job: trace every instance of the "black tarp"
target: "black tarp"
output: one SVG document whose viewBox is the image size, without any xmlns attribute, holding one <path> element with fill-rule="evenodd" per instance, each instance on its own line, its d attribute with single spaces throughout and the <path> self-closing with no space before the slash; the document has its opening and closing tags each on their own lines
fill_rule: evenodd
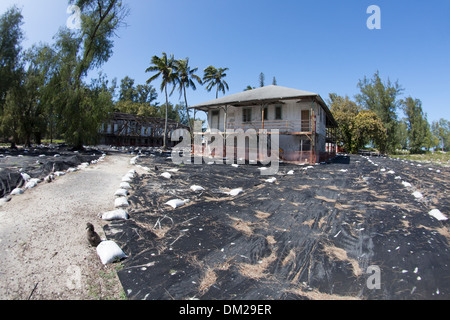
<svg viewBox="0 0 450 320">
<path fill-rule="evenodd" d="M 104 228 L 108 238 L 116 241 L 129 257 L 118 274 L 127 295 L 132 299 L 257 299 L 323 299 L 346 298 L 373 299 L 450 299 L 450 260 L 448 223 L 439 221 L 427 214 L 434 207 L 449 215 L 448 185 L 450 169 L 427 164 L 421 167 L 389 158 L 372 158 L 373 163 L 360 156 L 342 156 L 329 163 L 310 167 L 286 164 L 281 165 L 276 183 L 268 184 L 256 165 L 243 165 L 236 169 L 228 165 L 174 165 L 166 155 L 155 154 L 148 157 L 140 157 L 138 163 L 151 169 L 150 173 L 136 178 L 129 200 L 132 204 L 129 221 L 111 223 Z M 371 289 L 367 284 L 372 273 L 367 273 L 369 266 L 379 266 L 381 289 Z M 163 204 L 172 199 L 190 199 L 186 206 L 174 209 Z M 244 190 L 242 194 L 232 198 L 222 192 L 226 189 L 240 188 Z M 166 169 L 180 169 L 168 180 L 160 176 Z M 201 185 L 206 191 L 194 193 L 189 188 L 193 185 Z M 425 198 L 417 200 L 411 193 L 417 189 Z M 402 181 L 410 182 L 414 188 L 404 188 Z M 286 175 L 290 170 L 294 170 L 294 175 Z"/>
</svg>

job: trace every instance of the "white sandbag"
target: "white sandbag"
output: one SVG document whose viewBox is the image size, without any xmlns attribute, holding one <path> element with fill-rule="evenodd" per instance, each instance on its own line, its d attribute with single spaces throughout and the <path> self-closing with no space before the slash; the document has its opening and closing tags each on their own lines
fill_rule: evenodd
<svg viewBox="0 0 450 320">
<path fill-rule="evenodd" d="M 20 188 L 18 188 L 14 189 L 11 193 L 11 195 L 16 196 L 16 195 L 20 195 L 24 193 L 24 190 Z"/>
<path fill-rule="evenodd" d="M 190 187 L 191 190 L 195 192 L 204 191 L 205 189 L 203 187 L 195 185 L 194 185 Z"/>
<path fill-rule="evenodd" d="M 412 185 L 408 182 L 402 181 L 402 184 L 403 186 L 409 188 L 407 187 L 412 187 Z"/>
<path fill-rule="evenodd" d="M 232 196 L 236 196 L 243 192 L 243 189 L 241 188 L 236 188 L 238 189 L 234 189 L 228 192 L 225 192 L 225 194 Z"/>
<path fill-rule="evenodd" d="M 165 172 L 161 174 L 161 176 L 167 179 L 171 179 L 171 177 L 172 177 L 170 173 L 166 172 Z"/>
<path fill-rule="evenodd" d="M 179 172 L 179 169 L 169 169 L 168 172 L 173 172 L 174 173 Z"/>
<path fill-rule="evenodd" d="M 420 192 L 416 191 L 412 194 L 416 199 L 422 199 L 423 197 L 423 196 Z"/>
<path fill-rule="evenodd" d="M 63 176 L 67 173 L 63 172 L 55 172 L 54 175 L 58 177 Z"/>
<path fill-rule="evenodd" d="M 67 171 L 68 173 L 72 173 L 78 171 L 78 169 L 76 168 L 71 168 L 67 169 Z"/>
<path fill-rule="evenodd" d="M 128 183 L 132 182 L 132 179 L 127 175 L 123 177 L 121 181 L 123 182 L 127 182 Z"/>
<path fill-rule="evenodd" d="M 265 181 L 265 182 L 270 183 L 274 183 L 278 180 L 274 177 L 271 178 L 266 180 Z"/>
<path fill-rule="evenodd" d="M 115 199 L 115 207 L 118 208 L 124 208 L 129 207 L 129 205 L 128 201 L 126 197 L 118 197 L 120 198 Z"/>
<path fill-rule="evenodd" d="M 96 250 L 99 257 L 103 265 L 109 264 L 122 259 L 127 258 L 127 256 L 117 244 L 113 241 L 103 241 L 97 246 Z"/>
<path fill-rule="evenodd" d="M 31 178 L 28 174 L 24 173 L 21 173 L 22 177 L 25 182 L 28 182 Z"/>
<path fill-rule="evenodd" d="M 138 160 L 139 156 L 138 156 L 136 157 L 135 157 L 130 160 L 130 164 L 132 165 L 136 165 L 136 161 Z"/>
<path fill-rule="evenodd" d="M 131 189 L 131 187 L 129 183 L 127 182 L 123 182 L 120 184 L 120 188 L 123 189 L 127 189 L 127 190 Z"/>
<path fill-rule="evenodd" d="M 128 196 L 128 191 L 125 189 L 118 189 L 115 193 L 114 195 L 118 197 L 124 197 Z"/>
<path fill-rule="evenodd" d="M 106 212 L 102 214 L 101 218 L 106 221 L 121 220 L 128 220 L 129 218 L 128 212 L 122 209 L 117 209 L 117 210 Z"/>
<path fill-rule="evenodd" d="M 449 219 L 438 209 L 434 209 L 430 211 L 429 214 L 430 215 L 440 221 L 445 221 Z"/>
<path fill-rule="evenodd" d="M 174 199 L 175 200 L 171 200 L 165 203 L 165 204 L 170 206 L 175 209 L 179 207 L 184 206 L 186 204 L 186 200 Z"/>
<path fill-rule="evenodd" d="M 31 179 L 26 183 L 24 188 L 27 189 L 31 189 L 35 188 L 40 181 L 39 179 Z"/>
</svg>

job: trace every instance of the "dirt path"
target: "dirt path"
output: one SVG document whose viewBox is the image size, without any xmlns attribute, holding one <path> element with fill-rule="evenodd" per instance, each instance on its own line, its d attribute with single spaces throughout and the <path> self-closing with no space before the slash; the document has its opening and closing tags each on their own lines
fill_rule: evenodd
<svg viewBox="0 0 450 320">
<path fill-rule="evenodd" d="M 105 224 L 97 217 L 99 213 L 113 209 L 114 201 L 114 193 L 119 187 L 122 176 L 132 168 L 129 164 L 130 155 L 108 155 L 105 161 L 75 173 L 68 174 L 49 184 L 44 183 L 7 203 L 0 207 L 0 299 L 91 299 L 120 298 L 122 289 L 117 279 L 114 267 L 105 267 L 100 263 L 94 248 L 89 247 L 86 238 L 86 222 L 92 222 L 101 237 L 105 238 L 102 228 Z"/>
</svg>

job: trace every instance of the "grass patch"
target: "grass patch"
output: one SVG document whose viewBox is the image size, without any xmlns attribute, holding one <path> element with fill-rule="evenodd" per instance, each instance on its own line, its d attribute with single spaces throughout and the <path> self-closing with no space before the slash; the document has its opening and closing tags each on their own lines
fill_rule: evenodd
<svg viewBox="0 0 450 320">
<path fill-rule="evenodd" d="M 404 160 L 415 161 L 431 163 L 441 165 L 450 165 L 450 153 L 442 152 L 436 152 L 432 153 L 418 154 L 398 155 L 394 155 L 391 157 L 395 158 L 399 158 Z"/>
</svg>

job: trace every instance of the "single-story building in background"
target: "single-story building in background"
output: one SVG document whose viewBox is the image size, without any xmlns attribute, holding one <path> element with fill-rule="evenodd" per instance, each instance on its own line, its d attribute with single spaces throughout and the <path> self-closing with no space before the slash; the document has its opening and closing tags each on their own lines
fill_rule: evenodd
<svg viewBox="0 0 450 320">
<path fill-rule="evenodd" d="M 285 87 L 273 85 L 239 93 L 196 105 L 190 108 L 206 112 L 208 128 L 206 134 L 216 131 L 223 132 L 241 129 L 245 131 L 250 129 L 261 130 L 279 129 L 279 136 L 280 158 L 286 161 L 305 163 L 312 163 L 324 161 L 335 156 L 337 150 L 336 139 L 338 125 L 327 105 L 319 94 Z"/>
<path fill-rule="evenodd" d="M 159 147 L 163 146 L 164 129 L 165 125 L 165 119 L 146 117 L 136 115 L 121 113 L 113 113 L 109 121 L 103 124 L 99 133 L 100 135 L 100 144 L 106 145 L 121 146 L 154 147 Z M 176 143 L 171 141 L 172 131 L 179 129 L 188 129 L 188 127 L 170 119 L 168 120 L 167 141 L 167 147 L 173 147 Z"/>
</svg>

